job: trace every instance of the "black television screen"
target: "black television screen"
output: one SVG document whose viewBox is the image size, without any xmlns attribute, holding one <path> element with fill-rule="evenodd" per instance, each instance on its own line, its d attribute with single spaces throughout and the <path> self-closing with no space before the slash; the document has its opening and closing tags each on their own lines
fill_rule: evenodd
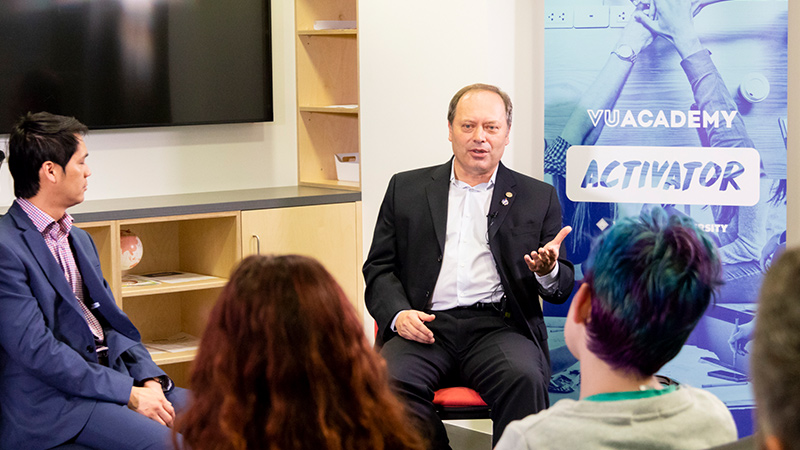
<svg viewBox="0 0 800 450">
<path fill-rule="evenodd" d="M 107 128 L 273 121 L 269 0 L 0 0 L 0 133 L 8 133 L 18 117 L 29 111 L 45 111 L 75 117 L 91 128 Z"/>
</svg>

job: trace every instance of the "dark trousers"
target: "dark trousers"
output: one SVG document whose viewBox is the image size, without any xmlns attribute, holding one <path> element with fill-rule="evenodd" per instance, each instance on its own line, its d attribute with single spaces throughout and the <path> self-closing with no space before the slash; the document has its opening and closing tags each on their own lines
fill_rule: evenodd
<svg viewBox="0 0 800 450">
<path fill-rule="evenodd" d="M 89 418 L 87 423 L 72 443 L 92 448 L 103 449 L 128 450 L 159 450 L 174 449 L 172 442 L 172 430 L 137 412 L 131 410 L 125 405 L 119 405 L 114 403 L 98 402 Z M 177 414 L 188 405 L 189 390 L 175 387 L 166 396 L 173 406 Z"/>
<path fill-rule="evenodd" d="M 434 344 L 423 344 L 397 337 L 390 340 L 382 347 L 381 354 L 385 358 L 396 389 L 407 402 L 412 413 L 420 420 L 423 433 L 427 433 L 433 449 L 450 449 L 444 426 L 432 405 L 435 390 L 452 385 L 463 385 L 476 390 L 490 406 L 493 425 L 493 445 L 497 443 L 504 429 L 511 421 L 520 419 L 546 408 L 549 404 L 547 389 L 550 376 L 549 365 L 536 343 L 505 322 L 500 311 L 455 309 L 446 311 L 434 311 L 436 318 L 426 325 L 434 332 Z"/>
</svg>

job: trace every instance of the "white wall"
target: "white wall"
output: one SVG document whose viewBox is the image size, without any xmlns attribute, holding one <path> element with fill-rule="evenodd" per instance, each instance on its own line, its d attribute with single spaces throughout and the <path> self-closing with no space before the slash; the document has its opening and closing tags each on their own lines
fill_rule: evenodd
<svg viewBox="0 0 800 450">
<path fill-rule="evenodd" d="M 532 23 L 541 23 L 539 10 L 531 0 L 444 0 L 434 1 L 410 0 L 403 2 L 370 0 L 359 2 L 359 29 L 363 224 L 364 250 L 368 251 L 378 210 L 389 179 L 396 172 L 445 162 L 453 154 L 447 135 L 446 111 L 450 98 L 460 87 L 477 82 L 495 84 L 509 93 L 515 105 L 510 144 L 503 159 L 506 165 L 525 173 L 540 177 L 542 155 L 541 120 L 533 120 L 536 109 L 534 93 L 543 82 L 534 59 L 534 40 Z"/>
<path fill-rule="evenodd" d="M 90 155 L 88 162 L 93 173 L 89 180 L 88 200 L 241 189 L 293 185 L 297 183 L 295 89 L 294 12 L 293 1 L 272 0 L 274 121 L 268 123 L 175 127 L 104 131 L 91 131 L 86 140 Z M 5 163 L 0 173 L 0 205 L 7 206 L 13 199 L 13 186 Z M 0 145 L 6 151 L 7 143 L 4 138 Z"/>
</svg>

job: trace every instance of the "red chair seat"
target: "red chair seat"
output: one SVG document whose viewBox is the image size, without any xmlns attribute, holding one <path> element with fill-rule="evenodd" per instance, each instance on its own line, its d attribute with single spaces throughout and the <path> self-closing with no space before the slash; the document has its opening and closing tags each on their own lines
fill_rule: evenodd
<svg viewBox="0 0 800 450">
<path fill-rule="evenodd" d="M 490 408 L 477 392 L 472 389 L 464 387 L 448 387 L 435 391 L 433 403 L 439 415 L 442 420 L 486 419 L 490 418 Z"/>
<path fill-rule="evenodd" d="M 433 403 L 444 407 L 488 406 L 478 393 L 472 389 L 464 387 L 451 387 L 439 389 L 435 393 Z"/>
</svg>

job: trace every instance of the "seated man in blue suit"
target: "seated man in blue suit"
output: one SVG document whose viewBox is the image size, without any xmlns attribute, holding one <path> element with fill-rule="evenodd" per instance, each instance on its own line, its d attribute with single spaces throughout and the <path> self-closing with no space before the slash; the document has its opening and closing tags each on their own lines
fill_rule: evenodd
<svg viewBox="0 0 800 450">
<path fill-rule="evenodd" d="M 42 113 L 29 113 L 14 127 L 9 139 L 9 169 L 13 179 L 16 199 L 0 222 L 0 406 L 0 449 L 44 449 L 68 443 L 103 449 L 150 449 L 171 448 L 171 431 L 176 409 L 184 403 L 187 391 L 178 388 L 152 360 L 133 324 L 117 306 L 110 290 L 102 275 L 97 250 L 87 232 L 72 226 L 72 218 L 65 210 L 83 201 L 90 170 L 86 163 L 88 153 L 82 137 L 88 129 L 74 118 Z"/>
</svg>

